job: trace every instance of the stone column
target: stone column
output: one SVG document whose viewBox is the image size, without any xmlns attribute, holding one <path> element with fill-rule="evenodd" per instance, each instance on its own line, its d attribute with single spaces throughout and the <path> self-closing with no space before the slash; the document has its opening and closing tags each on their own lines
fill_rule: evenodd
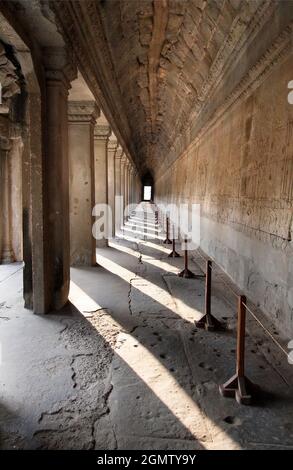
<svg viewBox="0 0 293 470">
<path fill-rule="evenodd" d="M 121 199 L 122 194 L 121 179 L 121 161 L 123 154 L 123 149 L 119 144 L 115 153 L 115 230 L 116 236 L 120 231 L 122 223 L 123 209 L 123 205 Z"/>
<path fill-rule="evenodd" d="M 34 299 L 34 309 L 37 313 L 62 308 L 68 301 L 70 278 L 70 242 L 69 219 L 69 173 L 68 150 L 68 124 L 67 107 L 68 91 L 70 87 L 70 81 L 76 77 L 76 71 L 72 68 L 64 49 L 52 48 L 44 51 L 45 69 L 45 92 L 42 97 L 43 101 L 44 133 L 45 131 L 44 148 L 45 155 L 44 162 L 44 177 L 45 193 L 44 204 L 45 220 L 44 243 L 44 261 L 45 279 L 44 290 L 45 302 Z M 37 304 L 41 305 L 40 312 Z"/>
<path fill-rule="evenodd" d="M 131 203 L 134 204 L 134 177 L 135 169 L 136 168 L 132 167 L 131 174 Z"/>
<path fill-rule="evenodd" d="M 130 165 L 129 174 L 129 204 L 132 204 L 132 185 L 133 169 L 132 164 Z"/>
<path fill-rule="evenodd" d="M 137 172 L 136 168 L 134 171 L 133 180 L 133 198 L 134 204 L 137 204 L 136 190 L 137 173 Z"/>
<path fill-rule="evenodd" d="M 127 220 L 128 214 L 128 212 L 126 212 L 126 209 L 128 205 L 128 185 L 129 167 L 129 162 L 127 158 L 125 165 L 125 207 L 124 211 L 125 215 L 125 220 Z"/>
<path fill-rule="evenodd" d="M 133 166 L 131 166 L 130 175 L 130 203 L 133 204 L 134 204 L 134 196 L 133 192 L 134 188 L 134 171 L 135 171 Z"/>
<path fill-rule="evenodd" d="M 132 165 L 128 160 L 127 182 L 127 205 L 129 206 L 131 202 L 130 197 L 131 178 L 131 171 Z M 127 216 L 129 217 L 130 216 L 129 209 L 128 212 Z"/>
<path fill-rule="evenodd" d="M 94 128 L 99 111 L 95 101 L 70 101 L 68 104 L 69 159 L 70 181 L 70 256 L 72 266 L 92 266 L 96 265 L 96 244 L 92 232 L 94 220 L 92 213 L 95 203 L 95 185 L 94 162 Z"/>
<path fill-rule="evenodd" d="M 126 197 L 127 201 L 127 207 L 130 203 L 130 173 L 131 165 L 129 161 L 128 160 L 127 171 L 127 193 Z M 129 213 L 126 214 L 129 216 Z"/>
<path fill-rule="evenodd" d="M 115 234 L 115 176 L 115 155 L 117 147 L 117 139 L 109 139 L 108 142 L 107 152 L 108 158 L 108 202 L 111 210 L 112 224 L 112 232 L 111 234 L 113 238 Z"/>
<path fill-rule="evenodd" d="M 138 204 L 141 200 L 141 185 L 139 175 L 137 171 L 136 170 L 135 179 L 135 203 Z"/>
<path fill-rule="evenodd" d="M 126 174 L 127 158 L 125 154 L 124 154 L 121 159 L 121 195 L 123 199 L 122 204 L 123 208 L 122 215 L 122 226 L 124 223 L 125 218 L 124 218 L 126 203 Z"/>
<path fill-rule="evenodd" d="M 11 239 L 12 237 L 12 247 L 15 258 L 17 262 L 23 261 L 23 225 L 22 221 L 23 213 L 23 196 L 22 198 L 23 190 L 22 185 L 23 141 L 21 135 L 21 129 L 16 125 L 12 125 L 10 131 L 10 137 L 12 146 L 10 153 L 10 158 L 12 170 L 11 175 L 11 195 L 12 219 L 11 223 L 12 227 Z"/>
<path fill-rule="evenodd" d="M 95 203 L 108 205 L 108 190 L 107 167 L 108 166 L 107 159 L 107 143 L 110 136 L 111 132 L 109 125 L 104 124 L 102 125 L 98 123 L 95 127 L 94 134 L 94 143 L 95 165 Z M 100 215 L 104 218 L 105 224 L 105 231 L 104 235 L 106 235 L 101 239 L 96 241 L 96 247 L 103 247 L 108 246 L 107 231 L 108 233 L 108 218 L 106 212 Z"/>
<path fill-rule="evenodd" d="M 15 262 L 15 257 L 12 246 L 12 218 L 11 195 L 11 171 L 12 171 L 10 159 L 11 144 L 10 139 L 1 136 L 0 141 L 1 176 L 2 214 L 1 226 L 2 238 L 0 257 L 0 264 L 7 264 Z"/>
</svg>

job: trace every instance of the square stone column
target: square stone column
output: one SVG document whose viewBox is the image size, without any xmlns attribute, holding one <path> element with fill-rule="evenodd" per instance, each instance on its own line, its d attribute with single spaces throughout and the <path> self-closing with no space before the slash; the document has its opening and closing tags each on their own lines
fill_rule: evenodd
<svg viewBox="0 0 293 470">
<path fill-rule="evenodd" d="M 122 194 L 121 181 L 121 160 L 124 152 L 122 148 L 119 144 L 115 153 L 115 234 L 118 235 L 121 229 L 122 224 L 123 210 Z"/>
<path fill-rule="evenodd" d="M 129 174 L 128 191 L 128 198 L 129 204 L 130 206 L 132 202 L 131 197 L 132 178 L 132 164 L 130 164 L 129 169 Z"/>
<path fill-rule="evenodd" d="M 111 132 L 110 126 L 105 124 L 98 124 L 95 126 L 94 133 L 94 143 L 95 165 L 95 205 L 104 205 L 104 208 L 97 219 L 97 222 L 101 216 L 104 222 L 102 225 L 104 235 L 102 239 L 96 240 L 96 247 L 103 247 L 108 246 L 108 214 L 105 206 L 108 205 L 108 166 L 107 145 Z"/>
<path fill-rule="evenodd" d="M 138 170 L 134 169 L 133 178 L 133 192 L 132 190 L 133 196 L 133 203 L 136 204 L 137 204 L 138 200 L 137 202 L 136 193 L 136 185 L 137 171 Z"/>
<path fill-rule="evenodd" d="M 0 248 L 0 264 L 8 264 L 15 261 L 15 257 L 12 246 L 12 223 L 11 188 L 11 173 L 12 171 L 10 155 L 11 149 L 11 143 L 10 139 L 1 136 L 0 141 L 0 174 L 1 196 L 0 200 L 1 204 L 1 219 Z"/>
<path fill-rule="evenodd" d="M 125 165 L 125 207 L 124 211 L 125 219 L 126 221 L 128 217 L 128 210 L 127 212 L 128 204 L 128 191 L 129 173 L 129 163 L 128 158 Z"/>
<path fill-rule="evenodd" d="M 44 50 L 45 70 L 45 89 L 42 97 L 44 124 L 44 181 L 44 214 L 45 220 L 44 229 L 44 242 L 41 249 L 45 251 L 40 254 L 40 259 L 35 259 L 34 263 L 43 263 L 44 271 L 43 290 L 34 291 L 34 312 L 39 313 L 62 308 L 68 301 L 68 297 L 70 281 L 70 241 L 69 218 L 69 172 L 68 149 L 68 115 L 67 102 L 70 83 L 76 76 L 76 71 L 69 60 L 65 50 L 61 48 L 52 48 Z M 37 266 L 33 266 L 33 272 L 38 273 Z"/>
<path fill-rule="evenodd" d="M 135 203 L 134 198 L 134 175 L 135 171 L 134 167 L 131 167 L 130 176 L 130 203 L 133 204 Z"/>
<path fill-rule="evenodd" d="M 141 199 L 141 183 L 139 175 L 136 169 L 135 173 L 135 177 L 134 186 L 135 184 L 134 193 L 135 203 L 138 204 L 140 203 Z"/>
<path fill-rule="evenodd" d="M 126 197 L 126 186 L 127 170 L 127 158 L 125 154 L 124 153 L 121 159 L 121 195 L 123 199 L 122 202 L 122 208 L 123 206 L 122 215 L 122 226 L 124 223 L 125 217 Z"/>
<path fill-rule="evenodd" d="M 108 199 L 109 209 L 111 214 L 112 224 L 111 223 L 112 231 L 111 236 L 114 237 L 115 233 L 115 155 L 118 143 L 116 139 L 109 139 L 107 148 L 108 164 Z"/>
<path fill-rule="evenodd" d="M 129 171 L 129 183 L 128 194 L 129 204 L 132 204 L 131 192 L 132 190 L 132 164 L 130 164 Z"/>
<path fill-rule="evenodd" d="M 128 159 L 127 168 L 127 194 L 126 192 L 127 206 L 129 206 L 131 203 L 130 193 L 131 183 L 131 171 L 132 165 L 130 161 Z M 127 215 L 128 218 L 130 216 L 129 209 L 128 207 Z"/>
<path fill-rule="evenodd" d="M 99 111 L 95 101 L 70 101 L 68 104 L 69 158 L 70 180 L 70 253 L 71 265 L 76 266 L 92 266 L 96 265 L 96 243 L 92 233 L 94 219 L 92 212 L 95 205 L 95 183 L 94 160 L 94 128 Z"/>
<path fill-rule="evenodd" d="M 129 204 L 129 196 L 130 178 L 130 165 L 131 165 L 129 161 L 127 162 L 126 177 L 126 206 L 130 205 Z M 127 216 L 129 216 L 128 212 L 127 211 Z"/>
</svg>

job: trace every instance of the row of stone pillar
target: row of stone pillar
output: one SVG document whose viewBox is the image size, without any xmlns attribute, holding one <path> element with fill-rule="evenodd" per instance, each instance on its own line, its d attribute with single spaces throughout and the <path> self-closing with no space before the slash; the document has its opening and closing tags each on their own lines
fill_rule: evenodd
<svg viewBox="0 0 293 470">
<path fill-rule="evenodd" d="M 63 48 L 53 48 L 44 52 L 41 74 L 38 75 L 39 85 L 29 90 L 28 97 L 25 102 L 25 126 L 21 129 L 22 155 L 20 161 L 22 165 L 22 200 L 19 204 L 23 231 L 24 289 L 25 306 L 37 313 L 43 313 L 63 307 L 68 301 L 70 278 L 70 264 L 95 265 L 95 251 L 97 243 L 92 234 L 92 228 L 95 221 L 92 210 L 96 204 L 109 204 L 112 208 L 112 236 L 119 230 L 122 220 L 114 219 L 116 208 L 115 199 L 119 194 L 124 196 L 124 207 L 127 203 L 139 201 L 138 177 L 133 164 L 127 157 L 122 148 L 111 135 L 111 127 L 98 121 L 100 111 L 94 101 L 68 101 L 68 93 L 71 81 L 76 78 L 76 70 Z M 0 263 L 15 261 L 12 243 L 14 229 L 11 216 L 15 210 L 15 204 L 11 198 L 11 174 L 15 174 L 15 166 L 11 164 L 11 134 L 0 125 L 0 135 L 6 137 L 0 141 L 0 200 Z M 98 242 L 106 245 L 107 239 Z"/>
<path fill-rule="evenodd" d="M 110 127 L 104 120 L 100 123 L 98 106 L 93 102 L 83 102 L 69 101 L 68 112 L 69 130 L 70 206 L 70 253 L 72 265 L 96 265 L 96 246 L 101 247 L 107 246 L 109 238 L 114 237 L 119 231 L 127 215 L 127 205 L 138 203 L 139 193 L 136 189 L 138 176 L 133 164 L 127 157 L 121 146 L 113 135 Z M 95 224 L 99 229 L 103 229 L 104 235 L 96 240 L 93 235 L 92 230 L 95 221 L 101 217 L 102 222 Z"/>
<path fill-rule="evenodd" d="M 22 189 L 22 160 L 21 162 L 23 144 L 18 132 L 14 132 L 13 126 L 7 121 L 7 123 L 0 115 L 0 127 L 3 133 L 3 127 L 7 128 L 5 132 L 7 136 L 0 135 L 0 264 L 8 264 L 13 262 L 22 260 Z"/>
</svg>

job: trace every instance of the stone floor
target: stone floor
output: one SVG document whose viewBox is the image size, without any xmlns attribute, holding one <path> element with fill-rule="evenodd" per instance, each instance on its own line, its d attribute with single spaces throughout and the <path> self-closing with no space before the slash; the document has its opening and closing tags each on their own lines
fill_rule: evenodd
<svg viewBox="0 0 293 470">
<path fill-rule="evenodd" d="M 292 366 L 252 318 L 247 318 L 247 376 L 260 386 L 262 393 L 253 406 L 240 406 L 233 400 L 219 396 L 218 387 L 234 373 L 235 364 L 236 299 L 228 287 L 236 288 L 218 269 L 213 273 L 212 310 L 217 318 L 227 323 L 227 330 L 217 334 L 195 328 L 194 321 L 202 316 L 204 301 L 204 279 L 181 279 L 177 275 L 183 264 L 183 258 L 168 259 L 170 248 L 162 244 L 163 234 L 157 234 L 153 215 L 148 216 L 146 224 L 155 238 L 145 237 L 142 213 L 138 211 L 124 227 L 124 236 L 111 242 L 110 247 L 97 251 L 99 267 L 72 269 L 71 303 L 61 312 L 43 316 L 34 315 L 22 307 L 22 265 L 0 266 L 0 330 L 1 352 L 0 381 L 0 449 L 274 449 L 293 448 Z M 200 252 L 194 252 L 190 266 L 195 273 L 202 273 L 204 262 Z M 261 319 L 277 338 L 278 333 L 258 311 Z"/>
</svg>

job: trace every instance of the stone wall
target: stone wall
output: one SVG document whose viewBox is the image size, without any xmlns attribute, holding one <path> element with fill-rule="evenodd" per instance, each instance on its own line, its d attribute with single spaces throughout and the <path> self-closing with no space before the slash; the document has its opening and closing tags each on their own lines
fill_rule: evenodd
<svg viewBox="0 0 293 470">
<path fill-rule="evenodd" d="M 188 201 L 201 204 L 201 246 L 206 253 L 215 259 L 252 300 L 259 304 L 267 314 L 274 318 L 279 329 L 293 337 L 293 245 L 292 241 L 293 175 L 293 106 L 288 103 L 288 82 L 293 79 L 292 54 L 276 67 L 258 88 L 240 100 L 215 122 L 179 156 L 173 165 L 155 182 L 156 202 L 177 203 Z"/>
</svg>

